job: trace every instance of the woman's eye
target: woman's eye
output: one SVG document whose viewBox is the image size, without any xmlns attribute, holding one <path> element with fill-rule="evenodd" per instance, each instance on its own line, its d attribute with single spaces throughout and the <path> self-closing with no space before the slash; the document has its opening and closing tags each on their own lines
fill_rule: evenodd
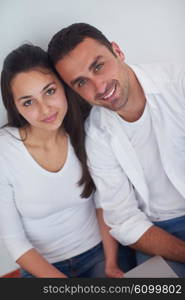
<svg viewBox="0 0 185 300">
<path fill-rule="evenodd" d="M 81 79 L 78 84 L 79 87 L 81 87 L 85 84 L 87 80 L 85 79 Z"/>
<path fill-rule="evenodd" d="M 27 106 L 26 107 L 31 105 L 32 104 L 32 100 L 28 100 L 24 102 L 23 105 L 23 106 Z"/>
<path fill-rule="evenodd" d="M 103 63 L 99 64 L 98 63 L 95 67 L 95 71 L 99 71 L 103 66 Z"/>
<path fill-rule="evenodd" d="M 46 95 L 53 95 L 55 93 L 55 89 L 53 88 L 51 88 L 47 90 Z"/>
</svg>

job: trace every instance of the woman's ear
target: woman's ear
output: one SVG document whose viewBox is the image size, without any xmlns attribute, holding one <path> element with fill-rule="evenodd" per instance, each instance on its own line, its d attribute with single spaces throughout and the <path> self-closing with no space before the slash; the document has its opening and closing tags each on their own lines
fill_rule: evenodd
<svg viewBox="0 0 185 300">
<path fill-rule="evenodd" d="M 122 60 L 120 61 L 124 61 L 125 59 L 125 55 L 124 54 L 117 43 L 113 42 L 111 42 L 112 47 L 113 51 L 116 55 L 117 56 Z"/>
</svg>

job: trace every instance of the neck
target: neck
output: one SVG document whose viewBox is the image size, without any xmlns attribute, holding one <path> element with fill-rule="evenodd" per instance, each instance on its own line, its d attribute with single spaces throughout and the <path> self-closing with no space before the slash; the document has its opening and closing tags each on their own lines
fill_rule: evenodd
<svg viewBox="0 0 185 300">
<path fill-rule="evenodd" d="M 49 148 L 53 147 L 54 144 L 58 144 L 57 143 L 61 137 L 65 135 L 65 130 L 62 128 L 59 129 L 54 131 L 45 130 L 32 127 L 26 127 L 28 128 L 24 128 L 20 129 L 20 133 L 22 138 L 25 139 L 26 137 L 25 143 L 31 146 L 45 148 Z"/>
<path fill-rule="evenodd" d="M 129 122 L 133 122 L 138 120 L 141 116 L 142 115 L 145 108 L 146 100 L 144 92 L 135 74 L 131 68 L 129 66 L 128 68 L 128 77 L 129 81 L 128 96 L 127 102 L 123 109 L 121 109 L 118 113 L 123 119 Z"/>
</svg>

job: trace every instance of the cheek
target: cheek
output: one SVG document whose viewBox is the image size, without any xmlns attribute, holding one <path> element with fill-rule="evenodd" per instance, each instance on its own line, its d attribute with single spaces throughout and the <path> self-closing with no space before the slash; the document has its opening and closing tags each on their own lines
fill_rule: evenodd
<svg viewBox="0 0 185 300">
<path fill-rule="evenodd" d="M 56 99 L 52 102 L 52 106 L 58 109 L 60 109 L 60 112 L 63 114 L 61 115 L 65 115 L 66 114 L 68 109 L 68 105 L 66 97 L 63 94 L 62 97 L 60 97 L 54 98 Z"/>
<path fill-rule="evenodd" d="M 119 75 L 122 73 L 122 69 L 120 64 L 116 62 L 117 63 L 114 63 L 110 64 L 109 68 L 108 68 L 106 73 L 108 77 L 113 77 L 115 79 L 121 76 Z"/>
<path fill-rule="evenodd" d="M 88 83 L 87 82 L 86 86 L 83 87 L 79 90 L 77 92 L 81 97 L 87 100 L 91 100 L 94 99 L 95 93 L 95 89 L 94 89 L 92 84 Z"/>
<path fill-rule="evenodd" d="M 64 109 L 68 106 L 66 97 L 62 96 L 63 97 L 57 97 L 53 103 L 54 106 L 60 108 L 64 108 Z"/>
<path fill-rule="evenodd" d="M 38 119 L 38 115 L 39 115 L 37 110 L 35 109 L 36 110 L 32 109 L 32 110 L 28 108 L 29 109 L 19 109 L 19 113 L 29 122 L 31 122 Z"/>
</svg>

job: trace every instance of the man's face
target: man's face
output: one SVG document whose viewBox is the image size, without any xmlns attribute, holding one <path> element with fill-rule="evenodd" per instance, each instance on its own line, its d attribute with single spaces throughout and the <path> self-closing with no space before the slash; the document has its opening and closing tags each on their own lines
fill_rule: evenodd
<svg viewBox="0 0 185 300">
<path fill-rule="evenodd" d="M 116 56 L 107 48 L 92 38 L 86 38 L 63 58 L 57 62 L 56 66 L 55 66 L 58 72 L 67 84 L 79 94 L 83 98 L 93 105 L 103 106 L 104 107 L 114 111 L 118 111 L 124 107 L 128 100 L 129 79 L 128 78 L 128 68 L 124 61 L 124 55 L 116 43 L 112 43 L 112 48 Z"/>
</svg>

